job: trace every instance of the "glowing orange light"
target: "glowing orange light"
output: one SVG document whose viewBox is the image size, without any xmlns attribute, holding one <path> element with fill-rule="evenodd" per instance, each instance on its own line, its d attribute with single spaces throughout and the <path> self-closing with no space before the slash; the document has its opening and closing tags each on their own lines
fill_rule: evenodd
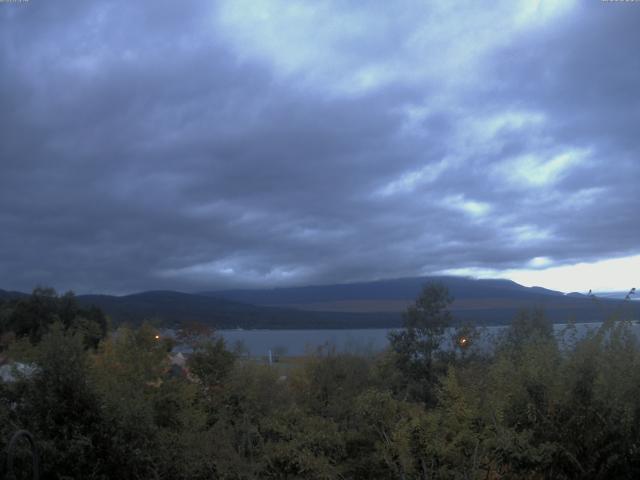
<svg viewBox="0 0 640 480">
<path fill-rule="evenodd" d="M 458 342 L 461 347 L 465 347 L 466 346 L 468 342 L 468 338 L 464 337 L 460 337 Z"/>
<path fill-rule="evenodd" d="M 160 336 L 159 335 L 155 335 L 155 339 L 158 340 L 160 339 Z"/>
</svg>

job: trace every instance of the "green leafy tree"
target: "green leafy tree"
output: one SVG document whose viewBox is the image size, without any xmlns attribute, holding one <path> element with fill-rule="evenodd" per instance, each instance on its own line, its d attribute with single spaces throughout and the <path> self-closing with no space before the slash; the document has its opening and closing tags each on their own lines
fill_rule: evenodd
<svg viewBox="0 0 640 480">
<path fill-rule="evenodd" d="M 153 478 L 159 474 L 165 464 L 166 457 L 157 454 L 163 450 L 159 440 L 159 427 L 156 422 L 172 425 L 172 420 L 159 418 L 155 403 L 159 394 L 158 389 L 162 385 L 164 372 L 168 369 L 168 360 L 166 351 L 156 337 L 156 330 L 146 323 L 136 331 L 123 327 L 101 344 L 98 354 L 94 356 L 92 368 L 93 380 L 100 397 L 100 407 L 108 422 L 108 429 L 104 434 L 108 436 L 110 448 L 107 453 L 107 462 L 110 468 L 109 477 L 116 478 Z"/>
<path fill-rule="evenodd" d="M 236 355 L 227 349 L 224 339 L 220 337 L 213 341 L 202 342 L 197 345 L 193 353 L 188 360 L 188 366 L 193 375 L 195 375 L 207 392 L 219 389 L 228 378 L 234 366 L 236 359 Z"/>
<path fill-rule="evenodd" d="M 18 338 L 26 338 L 33 344 L 37 344 L 55 322 L 60 322 L 66 331 L 81 333 L 86 348 L 96 348 L 101 339 L 106 336 L 108 324 L 107 319 L 103 312 L 95 306 L 84 308 L 80 307 L 73 292 L 68 292 L 59 297 L 52 288 L 37 287 L 29 297 L 16 299 L 5 302 L 0 313 L 0 334 L 5 334 L 9 332 Z"/>
<path fill-rule="evenodd" d="M 353 403 L 358 394 L 370 386 L 370 362 L 367 358 L 350 354 L 339 353 L 332 347 L 326 346 L 306 357 L 297 370 L 291 375 L 290 385 L 296 401 L 307 413 L 321 416 L 341 421 L 353 414 Z"/>
<path fill-rule="evenodd" d="M 35 350 L 35 373 L 16 384 L 18 402 L 15 406 L 16 416 L 22 428 L 30 430 L 38 440 L 42 454 L 44 478 L 100 478 L 103 451 L 100 436 L 104 424 L 97 393 L 91 383 L 89 373 L 89 361 L 81 335 L 65 331 L 64 326 L 58 322 L 52 324 Z"/>
<path fill-rule="evenodd" d="M 404 330 L 390 333 L 389 337 L 391 349 L 394 355 L 396 365 L 403 377 L 405 390 L 410 397 L 423 401 L 426 405 L 431 405 L 436 401 L 435 390 L 438 376 L 444 373 L 445 369 L 442 364 L 437 361 L 446 328 L 451 325 L 451 315 L 447 308 L 453 300 L 448 291 L 447 287 L 440 283 L 431 282 L 426 285 L 414 305 L 410 306 L 404 316 Z"/>
<path fill-rule="evenodd" d="M 312 415 L 307 415 L 296 409 L 290 409 L 268 418 L 263 422 L 261 429 L 264 442 L 264 454 L 265 466 L 262 478 L 285 479 L 323 479 L 330 480 L 339 477 L 339 463 L 344 457 L 344 442 L 336 423 L 328 419 Z"/>
<path fill-rule="evenodd" d="M 212 459 L 218 478 L 230 479 L 261 478 L 266 467 L 264 454 L 265 434 L 263 426 L 268 422 L 293 406 L 292 398 L 285 383 L 280 381 L 278 372 L 274 369 L 250 362 L 241 362 L 236 364 L 224 385 L 214 396 L 210 396 L 204 404 L 207 412 L 214 454 Z"/>
</svg>

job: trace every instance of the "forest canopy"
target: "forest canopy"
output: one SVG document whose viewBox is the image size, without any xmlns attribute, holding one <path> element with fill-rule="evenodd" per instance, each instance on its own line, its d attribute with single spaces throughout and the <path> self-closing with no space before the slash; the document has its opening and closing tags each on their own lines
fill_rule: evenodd
<svg viewBox="0 0 640 480">
<path fill-rule="evenodd" d="M 231 351 L 220 336 L 203 343 L 194 340 L 192 353 L 179 375 L 171 365 L 171 343 L 161 340 L 152 325 L 108 331 L 105 317 L 97 310 L 78 308 L 71 294 L 59 296 L 49 290 L 37 289 L 31 297 L 1 303 L 2 359 L 34 365 L 31 375 L 16 373 L 17 381 L 0 383 L 0 449 L 5 449 L 13 431 L 27 428 L 36 438 L 42 461 L 42 479 L 360 479 L 635 478 L 640 472 L 640 347 L 623 310 L 586 335 L 579 336 L 571 324 L 559 342 L 542 311 L 523 311 L 486 351 L 474 342 L 479 333 L 469 326 L 453 331 L 447 329 L 449 294 L 444 286 L 430 283 L 405 315 L 405 328 L 392 334 L 387 351 L 365 355 L 340 352 L 327 345 L 303 358 L 285 359 L 271 366 Z M 17 478 L 30 478 L 28 461 L 18 455 Z"/>
</svg>

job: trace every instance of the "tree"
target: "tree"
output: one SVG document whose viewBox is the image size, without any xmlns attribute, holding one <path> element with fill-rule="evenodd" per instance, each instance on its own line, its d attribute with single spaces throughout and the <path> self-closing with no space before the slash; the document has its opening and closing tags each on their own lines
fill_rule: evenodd
<svg viewBox="0 0 640 480">
<path fill-rule="evenodd" d="M 108 439 L 108 478 L 153 478 L 162 468 L 168 456 L 160 455 L 159 428 L 156 422 L 164 409 L 162 403 L 156 402 L 158 396 L 167 392 L 159 392 L 165 371 L 169 364 L 168 356 L 161 342 L 156 339 L 156 330 L 148 324 L 144 324 L 136 331 L 123 327 L 101 344 L 97 354 L 92 357 L 92 381 L 99 395 L 101 411 L 106 419 L 107 428 L 105 435 Z M 162 424 L 172 424 L 170 419 Z M 160 406 L 160 412 L 155 408 Z"/>
<path fill-rule="evenodd" d="M 33 290 L 31 297 L 16 300 L 8 318 L 4 323 L 6 330 L 14 332 L 17 337 L 27 337 L 33 343 L 38 343 L 42 337 L 47 331 L 50 325 L 59 320 L 58 311 L 58 298 L 55 290 L 48 288 L 38 287 Z"/>
<path fill-rule="evenodd" d="M 226 349 L 226 345 L 223 338 L 221 337 L 214 342 L 210 341 L 198 345 L 189 359 L 188 366 L 190 370 L 200 381 L 206 392 L 211 393 L 211 391 L 221 386 L 223 382 L 227 379 L 233 368 L 236 358 L 235 354 Z"/>
<path fill-rule="evenodd" d="M 30 296 L 7 301 L 2 307 L 0 313 L 0 334 L 12 333 L 18 339 L 23 338 L 27 339 L 33 344 L 38 344 L 54 323 L 60 322 L 65 331 L 81 334 L 86 348 L 96 348 L 107 332 L 107 319 L 103 312 L 97 307 L 81 308 L 73 292 L 70 291 L 59 297 L 54 289 L 39 287 L 34 289 Z"/>
<path fill-rule="evenodd" d="M 453 300 L 446 286 L 438 282 L 431 282 L 425 285 L 415 304 L 409 307 L 404 317 L 404 330 L 397 332 L 390 332 L 389 337 L 390 343 L 397 367 L 403 375 L 407 394 L 430 405 L 435 402 L 434 388 L 438 371 L 444 368 L 437 368 L 437 354 L 440 350 L 446 328 L 451 325 L 451 315 L 447 308 Z"/>
<path fill-rule="evenodd" d="M 304 359 L 299 369 L 290 375 L 290 386 L 297 402 L 305 409 L 306 413 L 328 417 L 340 421 L 353 415 L 353 400 L 358 394 L 369 386 L 370 380 L 370 365 L 366 358 L 344 353 L 337 353 L 334 347 L 319 348 L 315 355 L 311 355 Z"/>
<path fill-rule="evenodd" d="M 88 355 L 84 348 L 81 334 L 67 332 L 60 321 L 52 324 L 35 350 L 35 363 L 37 367 L 32 377 L 23 379 L 14 386 L 19 390 L 14 409 L 21 426 L 32 432 L 37 439 L 42 453 L 43 471 L 47 475 L 54 471 L 57 478 L 88 478 L 88 472 L 98 472 L 103 464 L 99 437 L 104 425 L 97 394 L 90 381 Z"/>
<path fill-rule="evenodd" d="M 313 415 L 306 415 L 296 408 L 271 416 L 262 423 L 262 430 L 265 442 L 264 449 L 265 468 L 260 477 L 272 479 L 284 479 L 290 478 L 303 479 L 333 479 L 338 478 L 339 469 L 336 464 L 344 457 L 344 442 L 336 424 L 329 419 Z"/>
</svg>

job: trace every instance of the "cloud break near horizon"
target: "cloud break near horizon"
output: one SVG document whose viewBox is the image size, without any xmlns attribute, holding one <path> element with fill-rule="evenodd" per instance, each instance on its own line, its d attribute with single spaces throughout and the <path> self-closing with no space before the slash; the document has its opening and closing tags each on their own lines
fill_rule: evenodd
<svg viewBox="0 0 640 480">
<path fill-rule="evenodd" d="M 124 293 L 149 289 L 199 290 L 238 287 L 264 287 L 345 282 L 444 273 L 510 278 L 521 283 L 563 290 L 626 290 L 640 283 L 640 54 L 640 2 L 496 0 L 489 9 L 480 2 L 235 0 L 179 2 L 32 1 L 0 5 L 0 288 L 28 290 L 40 283 L 78 292 Z"/>
</svg>

